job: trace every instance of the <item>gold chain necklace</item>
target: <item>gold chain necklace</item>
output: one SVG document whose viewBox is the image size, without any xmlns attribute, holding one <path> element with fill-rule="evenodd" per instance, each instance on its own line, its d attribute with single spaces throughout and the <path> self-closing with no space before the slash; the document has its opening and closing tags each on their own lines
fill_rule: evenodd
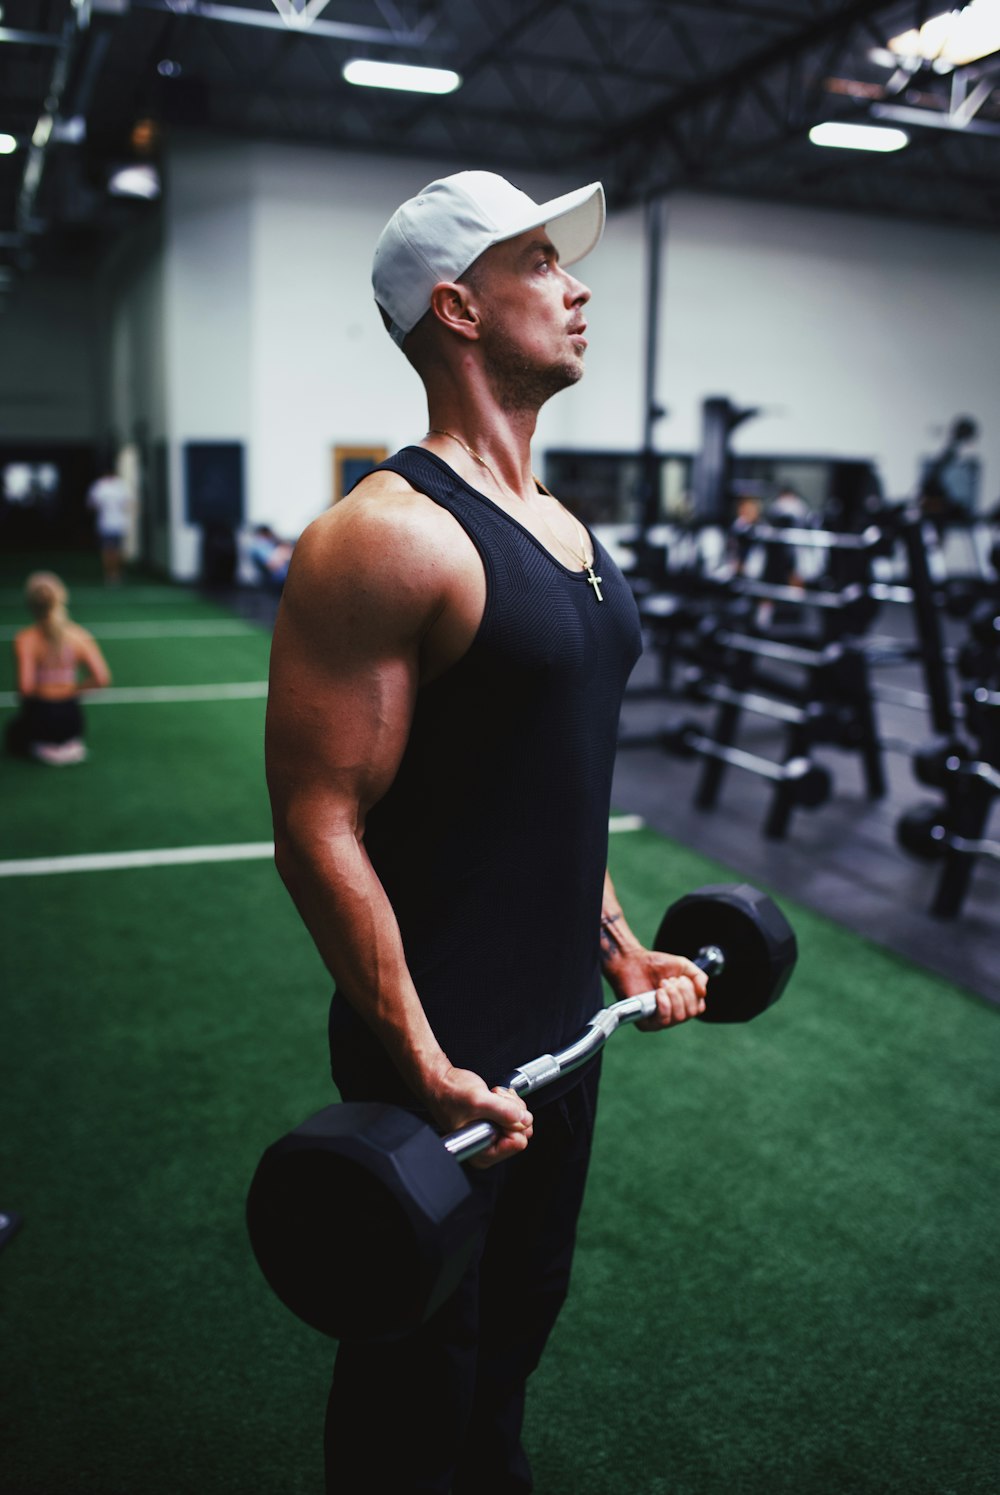
<svg viewBox="0 0 1000 1495">
<path fill-rule="evenodd" d="M 575 516 L 570 515 L 579 533 L 584 548 L 579 552 L 552 529 L 542 513 L 536 511 L 536 515 L 557 544 L 570 553 L 587 574 L 587 582 L 593 589 L 598 602 L 604 601 L 600 588 L 603 578 L 594 573 L 594 557 L 588 559 L 586 545 L 586 532 Z M 428 435 L 436 434 L 444 436 L 456 442 L 476 463 L 487 471 L 498 489 L 515 495 L 499 479 L 485 459 L 453 432 L 442 428 L 430 428 Z M 532 478 L 538 489 L 558 503 L 553 494 L 533 473 Z"/>
</svg>

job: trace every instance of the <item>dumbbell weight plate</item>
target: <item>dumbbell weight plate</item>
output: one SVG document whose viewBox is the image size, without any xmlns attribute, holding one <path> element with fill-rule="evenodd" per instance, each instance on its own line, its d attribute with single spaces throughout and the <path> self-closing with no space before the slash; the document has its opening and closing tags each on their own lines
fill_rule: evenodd
<svg viewBox="0 0 1000 1495">
<path fill-rule="evenodd" d="M 967 743 L 956 737 L 940 737 L 919 746 L 913 751 L 912 762 L 914 776 L 921 784 L 937 789 L 946 787 L 949 776 L 948 763 L 951 758 L 966 759 L 975 756 Z"/>
<path fill-rule="evenodd" d="M 896 839 L 901 848 L 921 860 L 934 861 L 943 857 L 947 849 L 944 839 L 934 835 L 935 828 L 945 826 L 947 808 L 940 802 L 927 801 L 912 807 L 901 816 L 896 827 Z"/>
<path fill-rule="evenodd" d="M 775 902 L 750 885 L 709 885 L 681 898 L 668 909 L 654 939 L 654 949 L 693 958 L 706 946 L 718 945 L 725 954 L 725 971 L 710 978 L 704 1022 L 746 1022 L 774 1003 L 784 990 L 798 956 L 795 933 Z"/>
<path fill-rule="evenodd" d="M 329 1105 L 268 1148 L 257 1167 L 247 1199 L 247 1222 L 254 1253 L 268 1284 L 289 1309 L 310 1326 L 336 1338 L 374 1340 L 396 1337 L 425 1321 L 456 1287 L 476 1245 L 475 1221 L 470 1219 L 472 1192 L 464 1172 L 441 1145 L 440 1138 L 413 1113 L 375 1102 Z"/>
</svg>

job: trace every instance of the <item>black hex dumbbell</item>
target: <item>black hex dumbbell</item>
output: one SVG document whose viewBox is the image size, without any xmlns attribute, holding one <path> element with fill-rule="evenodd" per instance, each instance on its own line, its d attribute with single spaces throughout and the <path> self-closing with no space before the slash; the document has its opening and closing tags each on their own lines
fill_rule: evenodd
<svg viewBox="0 0 1000 1495">
<path fill-rule="evenodd" d="M 493 1141 L 494 1127 L 481 1121 L 443 1138 L 411 1112 L 381 1104 L 342 1104 L 326 1107 L 269 1148 L 259 1162 L 247 1198 L 247 1221 L 252 1247 L 265 1278 L 282 1302 L 305 1322 L 332 1337 L 365 1340 L 392 1338 L 424 1322 L 456 1287 L 474 1251 L 478 1232 L 470 1213 L 471 1190 L 460 1164 Z M 706 887 L 681 899 L 666 912 L 656 938 L 655 947 L 692 958 L 709 974 L 706 1020 L 718 1022 L 746 1021 L 779 999 L 798 957 L 794 932 L 775 903 L 748 885 Z M 582 1033 L 568 1046 L 524 1064 L 501 1083 L 521 1095 L 531 1094 L 591 1059 L 617 1027 L 650 1015 L 657 1009 L 654 991 L 629 997 L 597 1012 Z"/>
</svg>

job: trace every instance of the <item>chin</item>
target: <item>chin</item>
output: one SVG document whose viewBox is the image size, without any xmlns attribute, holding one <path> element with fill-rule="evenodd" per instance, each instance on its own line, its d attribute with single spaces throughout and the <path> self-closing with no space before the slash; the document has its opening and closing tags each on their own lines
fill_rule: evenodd
<svg viewBox="0 0 1000 1495">
<path fill-rule="evenodd" d="M 521 356 L 507 360 L 494 358 L 492 369 L 497 394 L 504 408 L 513 410 L 533 406 L 537 408 L 558 392 L 576 383 L 583 377 L 584 369 L 582 356 L 570 358 L 564 357 L 548 365 L 530 362 Z"/>
</svg>

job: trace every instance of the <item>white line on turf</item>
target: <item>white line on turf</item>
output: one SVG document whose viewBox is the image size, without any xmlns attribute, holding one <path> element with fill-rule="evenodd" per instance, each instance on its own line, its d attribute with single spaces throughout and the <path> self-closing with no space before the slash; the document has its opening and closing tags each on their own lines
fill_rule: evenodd
<svg viewBox="0 0 1000 1495">
<path fill-rule="evenodd" d="M 191 847 L 73 855 L 0 861 L 0 878 L 116 870 L 131 870 L 165 866 L 179 866 L 209 863 L 270 859 L 274 854 L 273 842 L 254 842 L 229 845 L 208 845 Z M 639 816 L 624 815 L 611 817 L 608 829 L 613 833 L 633 831 L 642 828 L 643 822 Z"/>
<path fill-rule="evenodd" d="M 639 815 L 626 815 L 611 816 L 609 820 L 609 832 L 613 834 L 637 831 L 644 828 L 645 822 Z"/>
<path fill-rule="evenodd" d="M 241 682 L 177 686 L 115 687 L 85 693 L 82 698 L 84 705 L 102 705 L 211 702 L 215 701 L 257 699 L 266 698 L 268 691 L 268 681 Z M 0 692 L 0 707 L 16 706 L 20 699 L 15 692 Z"/>
<path fill-rule="evenodd" d="M 241 844 L 102 853 L 0 861 L 0 877 L 31 876 L 63 873 L 137 869 L 166 866 L 178 866 L 217 862 L 255 860 L 273 857 L 273 842 Z"/>
</svg>

